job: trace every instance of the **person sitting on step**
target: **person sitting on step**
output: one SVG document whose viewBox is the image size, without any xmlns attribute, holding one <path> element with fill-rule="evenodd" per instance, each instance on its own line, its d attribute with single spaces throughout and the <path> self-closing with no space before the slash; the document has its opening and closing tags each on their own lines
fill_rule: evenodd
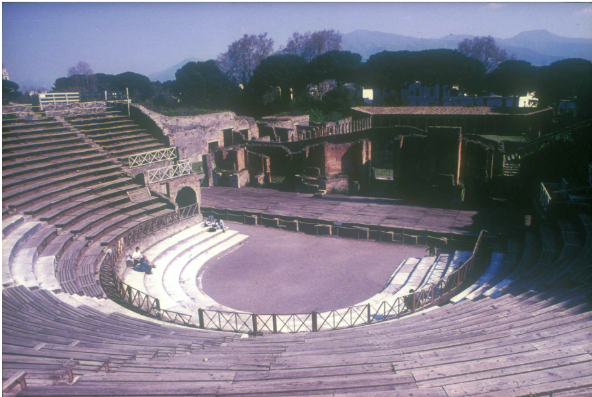
<svg viewBox="0 0 592 397">
<path fill-rule="evenodd" d="M 139 247 L 136 247 L 134 252 L 132 253 L 131 258 L 133 261 L 133 265 L 135 266 L 139 264 L 141 259 L 143 255 L 141 254 L 140 249 Z"/>
<path fill-rule="evenodd" d="M 222 229 L 223 232 L 225 232 L 225 227 L 223 222 L 221 219 L 218 221 L 218 225 L 220 229 Z"/>
<path fill-rule="evenodd" d="M 135 269 L 137 271 L 144 272 L 149 275 L 153 274 L 152 273 L 152 269 L 157 267 L 152 263 L 151 263 L 146 255 L 145 255 L 140 259 L 139 264 Z"/>
<path fill-rule="evenodd" d="M 411 311 L 414 311 L 415 301 L 415 296 L 414 289 L 410 289 L 409 292 L 410 295 L 405 296 L 404 299 L 405 306 Z"/>
</svg>

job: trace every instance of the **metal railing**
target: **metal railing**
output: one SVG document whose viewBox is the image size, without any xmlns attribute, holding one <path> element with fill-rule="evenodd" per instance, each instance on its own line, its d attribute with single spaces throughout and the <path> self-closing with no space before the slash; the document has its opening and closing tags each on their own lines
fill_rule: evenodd
<svg viewBox="0 0 592 397">
<path fill-rule="evenodd" d="M 163 181 L 175 178 L 182 176 L 191 174 L 192 170 L 190 160 L 180 160 L 175 164 L 170 166 L 159 168 L 152 170 L 148 170 L 148 183 L 154 183 Z"/>
<path fill-rule="evenodd" d="M 122 281 L 116 273 L 115 269 L 115 265 L 119 257 L 125 249 L 133 244 L 140 239 L 153 234 L 157 231 L 167 227 L 177 222 L 199 215 L 199 205 L 197 203 L 186 207 L 183 207 L 172 213 L 163 215 L 142 223 L 125 232 L 113 243 L 109 247 L 100 265 L 101 270 L 105 266 L 109 267 L 112 273 L 112 277 L 119 297 L 125 302 L 143 311 L 164 321 L 177 323 L 187 325 L 191 325 L 191 315 L 161 309 L 158 298 L 155 298 L 130 286 Z"/>
<path fill-rule="evenodd" d="M 195 325 L 203 329 L 244 333 L 255 335 L 263 333 L 278 333 L 315 332 L 323 330 L 333 330 L 369 324 L 394 319 L 444 302 L 453 296 L 476 264 L 483 236 L 485 231 L 481 231 L 471 257 L 467 261 L 448 276 L 429 286 L 406 296 L 391 299 L 387 299 L 376 304 L 367 304 L 319 313 L 315 312 L 300 314 L 261 314 L 241 312 L 233 312 L 199 309 L 198 314 L 199 322 Z"/>
<path fill-rule="evenodd" d="M 154 163 L 169 160 L 175 160 L 177 157 L 176 150 L 176 146 L 167 148 L 141 153 L 135 155 L 129 156 L 128 160 L 128 164 L 130 168 L 138 167 L 143 166 Z"/>
<path fill-rule="evenodd" d="M 541 182 L 540 197 L 540 201 L 542 206 L 545 211 L 552 203 L 553 198 L 555 193 L 563 188 L 563 183 L 547 183 Z"/>
<path fill-rule="evenodd" d="M 331 330 L 369 324 L 393 319 L 446 301 L 453 295 L 476 265 L 485 231 L 481 231 L 476 241 L 471 257 L 448 276 L 421 290 L 405 296 L 385 300 L 375 304 L 358 305 L 347 308 L 318 313 L 290 314 L 283 315 L 198 309 L 198 321 L 194 322 L 191 315 L 161 309 L 159 300 L 124 283 L 115 272 L 115 263 L 123 251 L 137 240 L 173 223 L 173 220 L 155 220 L 137 226 L 125 234 L 104 258 L 103 263 L 112 266 L 114 279 L 120 299 L 148 314 L 165 321 L 212 330 L 245 333 L 256 335 L 263 333 L 275 333 L 316 332 L 322 330 Z M 174 215 L 174 219 L 179 220 L 188 218 L 197 212 L 189 206 L 178 210 Z"/>
</svg>

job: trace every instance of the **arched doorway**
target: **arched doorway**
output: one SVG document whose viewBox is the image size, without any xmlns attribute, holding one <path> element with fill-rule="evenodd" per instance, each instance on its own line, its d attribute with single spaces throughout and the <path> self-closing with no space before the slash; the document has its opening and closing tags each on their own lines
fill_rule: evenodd
<svg viewBox="0 0 592 397">
<path fill-rule="evenodd" d="M 176 196 L 176 202 L 179 208 L 185 207 L 196 203 L 197 199 L 196 192 L 192 188 L 188 187 L 182 187 L 178 192 Z"/>
</svg>

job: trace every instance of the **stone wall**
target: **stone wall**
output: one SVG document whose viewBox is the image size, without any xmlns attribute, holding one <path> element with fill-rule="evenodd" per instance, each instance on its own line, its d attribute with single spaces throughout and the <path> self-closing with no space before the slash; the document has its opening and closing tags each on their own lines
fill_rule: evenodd
<svg viewBox="0 0 592 397">
<path fill-rule="evenodd" d="M 43 104 L 43 110 L 48 117 L 61 116 L 68 116 L 88 114 L 98 113 L 102 113 L 106 111 L 106 103 L 103 101 L 99 101 L 95 102 L 72 103 L 66 104 Z"/>
<path fill-rule="evenodd" d="M 269 137 L 271 142 L 290 142 L 296 139 L 297 131 L 297 126 L 309 126 L 309 115 L 299 115 L 301 116 L 264 117 L 257 123 L 260 133 L 260 137 Z"/>
<path fill-rule="evenodd" d="M 218 142 L 218 147 L 225 147 L 223 130 L 245 131 L 248 139 L 259 138 L 259 133 L 254 118 L 238 116 L 232 112 L 224 112 L 194 116 L 180 116 L 168 117 L 149 110 L 140 105 L 132 104 L 132 109 L 137 109 L 131 113 L 134 120 L 141 118 L 140 113 L 150 118 L 156 126 L 168 140 L 169 146 L 178 146 L 180 159 L 188 159 L 192 162 L 198 162 L 202 160 L 201 155 L 208 153 L 208 142 Z"/>
<path fill-rule="evenodd" d="M 33 111 L 31 105 L 14 104 L 2 105 L 2 113 L 7 114 L 9 113 L 14 115 L 14 117 L 19 118 L 30 118 L 41 117 Z"/>
<path fill-rule="evenodd" d="M 146 185 L 153 191 L 157 192 L 170 199 L 175 205 L 177 208 L 176 200 L 178 192 L 184 187 L 189 187 L 195 191 L 196 195 L 196 202 L 201 205 L 200 183 L 198 174 L 193 173 L 188 175 L 169 180 Z"/>
</svg>

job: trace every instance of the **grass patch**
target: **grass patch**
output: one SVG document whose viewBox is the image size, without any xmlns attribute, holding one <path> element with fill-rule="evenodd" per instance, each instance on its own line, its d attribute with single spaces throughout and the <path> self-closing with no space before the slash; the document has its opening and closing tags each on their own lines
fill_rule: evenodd
<svg viewBox="0 0 592 397">
<path fill-rule="evenodd" d="M 392 169 L 384 168 L 375 168 L 375 175 L 378 177 L 385 177 L 392 178 L 393 176 L 393 171 Z"/>
<path fill-rule="evenodd" d="M 144 106 L 150 110 L 168 117 L 183 116 L 192 116 L 208 114 L 220 113 L 225 112 L 229 112 L 229 110 L 216 110 L 199 108 L 191 106 L 174 106 L 176 107 L 166 106 L 150 105 L 144 104 Z"/>
<path fill-rule="evenodd" d="M 526 138 L 522 136 L 513 136 L 493 135 L 481 135 L 482 137 L 500 142 L 502 141 L 521 142 L 527 142 Z"/>
</svg>

